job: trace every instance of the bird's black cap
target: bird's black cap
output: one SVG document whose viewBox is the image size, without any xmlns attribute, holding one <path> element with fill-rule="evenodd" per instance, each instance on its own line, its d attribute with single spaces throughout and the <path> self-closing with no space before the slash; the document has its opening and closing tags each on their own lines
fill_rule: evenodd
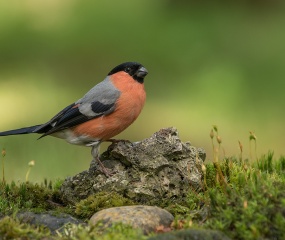
<svg viewBox="0 0 285 240">
<path fill-rule="evenodd" d="M 126 72 L 131 76 L 137 81 L 143 84 L 144 78 L 148 73 L 147 69 L 143 67 L 143 65 L 139 63 L 135 62 L 126 62 L 117 66 L 108 73 L 108 77 L 109 76 L 118 72 L 122 71 Z"/>
</svg>

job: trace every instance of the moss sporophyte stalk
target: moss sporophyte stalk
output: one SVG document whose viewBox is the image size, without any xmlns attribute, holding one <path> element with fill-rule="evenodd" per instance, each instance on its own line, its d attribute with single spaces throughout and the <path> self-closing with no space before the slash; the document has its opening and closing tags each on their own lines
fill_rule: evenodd
<svg viewBox="0 0 285 240">
<path fill-rule="evenodd" d="M 34 166 L 35 165 L 35 161 L 33 160 L 29 162 L 28 165 L 29 167 L 27 171 L 25 179 L 27 183 L 28 181 L 29 175 L 31 171 L 31 170 Z"/>
<path fill-rule="evenodd" d="M 5 161 L 6 151 L 3 147 L 1 154 L 2 154 L 2 181 L 4 185 L 5 183 L 5 162 L 4 164 Z"/>
</svg>

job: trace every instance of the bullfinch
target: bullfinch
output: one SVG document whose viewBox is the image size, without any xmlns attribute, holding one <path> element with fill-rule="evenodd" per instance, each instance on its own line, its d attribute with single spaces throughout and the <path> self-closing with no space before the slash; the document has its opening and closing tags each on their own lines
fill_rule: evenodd
<svg viewBox="0 0 285 240">
<path fill-rule="evenodd" d="M 102 171 L 107 175 L 110 175 L 99 159 L 99 146 L 102 141 L 107 141 L 124 130 L 136 120 L 144 105 L 146 97 L 144 86 L 144 78 L 148 73 L 147 69 L 139 63 L 135 62 L 127 62 L 119 65 L 110 71 L 105 79 L 96 85 L 81 98 L 68 106 L 58 113 L 46 123 L 29 127 L 22 128 L 8 131 L 0 132 L 1 136 L 36 133 L 41 134 L 40 138 L 50 135 L 59 138 L 66 140 L 68 143 L 92 147 L 92 156 L 97 159 Z"/>
</svg>

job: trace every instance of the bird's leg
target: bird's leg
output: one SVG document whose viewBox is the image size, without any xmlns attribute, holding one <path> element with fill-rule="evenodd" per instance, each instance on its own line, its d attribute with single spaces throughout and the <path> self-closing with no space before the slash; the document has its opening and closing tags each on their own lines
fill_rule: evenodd
<svg viewBox="0 0 285 240">
<path fill-rule="evenodd" d="M 99 147 L 98 145 L 94 145 L 93 147 L 92 145 L 91 155 L 92 153 L 93 159 L 94 161 L 98 161 L 96 162 L 98 163 L 100 167 L 99 170 L 103 173 L 104 173 L 106 177 L 111 177 L 114 173 L 113 171 L 105 167 L 101 161 L 99 155 Z"/>
</svg>

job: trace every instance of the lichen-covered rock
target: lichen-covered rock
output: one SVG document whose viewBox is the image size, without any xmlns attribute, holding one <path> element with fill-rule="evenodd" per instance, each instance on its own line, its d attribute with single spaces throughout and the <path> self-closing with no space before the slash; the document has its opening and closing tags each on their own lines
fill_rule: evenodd
<svg viewBox="0 0 285 240">
<path fill-rule="evenodd" d="M 197 148 L 181 141 L 176 128 L 166 128 L 154 133 L 151 137 L 139 142 L 132 143 L 125 141 L 116 142 L 109 146 L 108 150 L 101 155 L 101 160 L 106 167 L 114 170 L 115 174 L 111 177 L 107 177 L 100 171 L 96 162 L 92 161 L 90 169 L 74 176 L 66 179 L 61 188 L 63 200 L 68 203 L 74 203 L 89 196 L 90 195 L 101 191 L 112 192 L 116 192 L 139 203 L 154 203 L 153 200 L 159 201 L 165 198 L 169 198 L 183 197 L 191 189 L 199 190 L 202 186 L 202 172 L 201 168 L 202 164 L 205 159 L 205 151 Z"/>
<path fill-rule="evenodd" d="M 121 223 L 125 224 L 130 225 L 135 228 L 140 228 L 143 232 L 145 234 L 155 231 L 158 226 L 162 226 L 166 228 L 169 228 L 174 218 L 170 213 L 165 210 L 158 207 L 146 206 L 141 206 L 139 205 L 135 206 L 131 206 L 117 207 L 105 209 L 98 212 L 93 215 L 88 223 L 95 225 L 100 223 L 103 230 L 111 226 L 115 223 Z"/>
</svg>

